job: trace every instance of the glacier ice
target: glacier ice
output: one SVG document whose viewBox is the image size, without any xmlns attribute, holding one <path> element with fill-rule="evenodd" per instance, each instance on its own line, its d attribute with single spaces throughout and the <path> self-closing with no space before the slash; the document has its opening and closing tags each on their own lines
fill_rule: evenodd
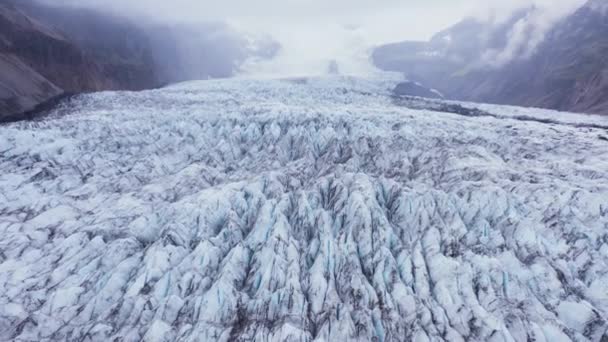
<svg viewBox="0 0 608 342">
<path fill-rule="evenodd" d="M 403 107 L 390 95 L 396 79 L 336 77 L 275 80 L 238 79 L 192 82 L 144 92 L 114 92 L 80 95 L 41 120 L 0 125 L 0 340 L 31 341 L 478 341 L 606 341 L 608 325 L 608 143 L 598 137 L 606 135 L 604 118 L 554 113 L 561 122 L 518 120 L 514 115 L 543 119 L 548 111 L 483 105 L 493 116 L 467 116 Z M 592 122 L 590 126 L 576 126 L 571 122 Z"/>
</svg>

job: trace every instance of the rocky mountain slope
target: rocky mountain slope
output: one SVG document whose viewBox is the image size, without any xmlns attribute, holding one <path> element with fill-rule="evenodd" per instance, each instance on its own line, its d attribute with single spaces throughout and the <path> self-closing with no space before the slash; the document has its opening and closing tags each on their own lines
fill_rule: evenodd
<svg viewBox="0 0 608 342">
<path fill-rule="evenodd" d="M 427 103 L 392 95 L 397 79 L 372 80 L 336 77 L 286 80 L 217 80 L 187 83 L 143 92 L 109 92 L 76 96 L 51 112 L 46 119 L 0 125 L 0 341 L 596 341 L 608 339 L 608 118 L 517 108 L 436 101 Z"/>
<path fill-rule="evenodd" d="M 0 118 L 30 110 L 50 99 L 61 94 L 106 90 L 142 90 L 184 80 L 231 76 L 249 56 L 271 56 L 279 49 L 275 42 L 269 41 L 252 47 L 252 42 L 222 24 L 188 25 L 159 24 L 142 20 L 136 22 L 132 19 L 84 8 L 58 7 L 29 0 L 22 1 L 7 0 L 0 3 Z"/>
<path fill-rule="evenodd" d="M 65 37 L 55 30 L 31 19 L 21 11 L 9 4 L 0 4 L 0 68 L 2 77 L 0 79 L 0 116 L 11 114 L 32 109 L 38 104 L 62 93 L 62 90 L 37 70 L 44 70 L 44 63 L 39 62 L 45 55 L 57 54 L 65 52 L 67 56 L 71 54 L 75 63 L 78 58 L 82 61 L 82 54 L 66 41 Z M 69 66 L 66 60 L 59 70 L 65 71 Z M 43 48 L 47 54 L 41 53 Z"/>
<path fill-rule="evenodd" d="M 379 47 L 374 52 L 373 58 L 376 65 L 383 69 L 403 72 L 411 79 L 436 89 L 449 98 L 463 100 L 540 107 L 571 111 L 608 114 L 608 16 L 604 2 L 595 0 L 589 2 L 573 14 L 558 22 L 534 49 L 526 49 L 526 45 L 517 49 L 510 49 L 509 42 L 522 23 L 538 14 L 535 8 L 525 9 L 515 13 L 510 19 L 498 25 L 473 19 L 468 19 L 449 29 L 439 33 L 430 42 L 405 42 Z M 528 31 L 521 31 L 522 41 L 534 42 L 535 37 Z"/>
<path fill-rule="evenodd" d="M 158 86 L 162 83 L 154 71 L 150 50 L 146 50 L 145 40 L 138 40 L 137 47 L 133 44 L 121 47 L 103 45 L 104 35 L 85 31 L 90 27 L 105 27 L 99 24 L 100 15 L 89 17 L 88 25 L 81 25 L 79 31 L 92 42 L 91 46 L 87 46 L 63 30 L 61 26 L 49 19 L 54 17 L 48 13 L 46 8 L 40 8 L 32 3 L 14 3 L 10 1 L 0 4 L 0 58 L 2 65 L 0 81 L 3 89 L 0 99 L 1 114 L 5 115 L 26 111 L 55 96 L 65 93 L 114 89 L 124 89 L 135 90 Z M 124 34 L 107 36 L 116 41 L 130 35 L 137 30 L 132 30 Z M 65 23 L 88 19 L 73 15 L 73 20 L 63 20 Z M 38 15 L 44 13 L 49 16 Z"/>
</svg>

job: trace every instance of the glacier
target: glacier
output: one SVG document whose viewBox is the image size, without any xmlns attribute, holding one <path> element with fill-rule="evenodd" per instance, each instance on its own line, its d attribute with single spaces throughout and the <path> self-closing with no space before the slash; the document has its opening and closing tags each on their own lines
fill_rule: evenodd
<svg viewBox="0 0 608 342">
<path fill-rule="evenodd" d="M 390 93 L 399 80 L 390 76 L 362 78 L 336 76 L 282 79 L 239 79 L 190 82 L 142 92 L 109 92 L 79 95 L 52 110 L 46 118 L 0 125 L 0 341 L 607 341 L 608 333 L 608 118 L 500 106 L 459 104 L 463 108 L 482 110 L 490 115 L 466 115 L 443 112 L 432 106 L 409 107 Z"/>
</svg>

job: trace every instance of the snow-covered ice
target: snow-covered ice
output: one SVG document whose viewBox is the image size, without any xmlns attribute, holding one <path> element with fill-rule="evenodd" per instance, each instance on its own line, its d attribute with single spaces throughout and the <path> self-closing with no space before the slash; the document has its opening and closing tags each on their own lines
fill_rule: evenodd
<svg viewBox="0 0 608 342">
<path fill-rule="evenodd" d="M 516 116 L 536 117 L 536 110 L 484 105 L 483 109 L 495 116 L 467 116 L 403 107 L 390 94 L 397 80 L 338 77 L 276 80 L 218 80 L 186 83 L 144 92 L 109 92 L 77 96 L 43 120 L 0 125 L 0 341 L 548 341 L 605 341 L 608 337 L 608 137 L 606 118 L 559 114 L 559 123 L 545 120 L 552 112 L 539 111 L 541 120 L 518 120 Z"/>
</svg>

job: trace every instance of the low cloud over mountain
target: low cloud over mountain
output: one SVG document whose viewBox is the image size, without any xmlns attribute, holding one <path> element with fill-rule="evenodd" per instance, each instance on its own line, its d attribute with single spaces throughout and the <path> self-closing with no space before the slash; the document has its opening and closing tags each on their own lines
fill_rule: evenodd
<svg viewBox="0 0 608 342">
<path fill-rule="evenodd" d="M 92 91 L 121 89 L 132 90 L 151 88 L 179 81 L 234 76 L 245 61 L 254 57 L 261 59 L 270 58 L 276 54 L 280 46 L 269 38 L 244 35 L 225 23 L 217 22 L 188 23 L 176 21 L 159 21 L 149 17 L 139 18 L 132 13 L 121 14 L 108 8 L 101 8 L 82 6 L 59 6 L 31 1 L 9 1 L 0 4 L 0 68 L 5 77 L 1 78 L 0 107 L 0 116 L 5 116 L 29 110 L 50 99 L 63 94 Z"/>
<path fill-rule="evenodd" d="M 569 6 L 552 8 L 545 6 L 526 7 L 511 13 L 507 18 L 493 19 L 489 16 L 469 18 L 437 34 L 428 42 L 407 41 L 378 47 L 373 54 L 374 64 L 383 69 L 403 72 L 409 78 L 436 89 L 452 99 L 543 107 L 562 110 L 598 113 L 608 113 L 608 101 L 605 96 L 608 82 L 608 64 L 605 58 L 608 48 L 608 17 L 601 3 L 590 0 L 581 7 Z"/>
</svg>

